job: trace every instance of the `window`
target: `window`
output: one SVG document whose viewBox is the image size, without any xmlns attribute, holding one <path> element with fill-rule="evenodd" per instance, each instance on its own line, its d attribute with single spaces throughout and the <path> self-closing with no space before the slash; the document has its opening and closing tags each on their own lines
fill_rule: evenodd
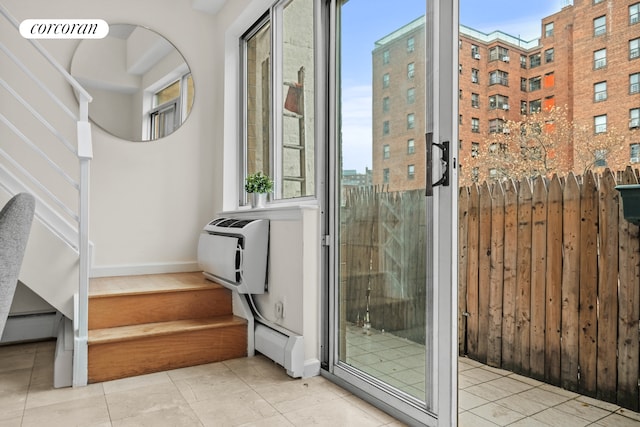
<svg viewBox="0 0 640 427">
<path fill-rule="evenodd" d="M 489 61 L 493 61 L 500 60 L 505 62 L 509 62 L 509 53 L 508 49 L 501 46 L 495 46 L 489 49 Z"/>
<path fill-rule="evenodd" d="M 489 121 L 489 133 L 502 133 L 504 130 L 504 120 L 500 119 L 493 119 Z"/>
<path fill-rule="evenodd" d="M 413 113 L 411 113 L 407 115 L 407 129 L 413 129 L 415 126 L 415 114 Z"/>
<path fill-rule="evenodd" d="M 389 159 L 390 157 L 390 147 L 388 144 L 384 144 L 386 145 L 383 145 L 383 159 Z"/>
<path fill-rule="evenodd" d="M 478 182 L 479 178 L 479 169 L 478 167 L 474 167 L 473 169 L 472 167 L 472 182 Z"/>
<path fill-rule="evenodd" d="M 472 44 L 471 47 L 471 57 L 475 59 L 480 59 L 480 55 L 478 46 Z"/>
<path fill-rule="evenodd" d="M 407 166 L 407 179 L 412 180 L 415 178 L 415 165 L 412 164 Z"/>
<path fill-rule="evenodd" d="M 477 142 L 472 142 L 471 151 L 471 156 L 474 158 L 478 157 L 479 151 L 479 143 Z"/>
<path fill-rule="evenodd" d="M 552 48 L 545 50 L 544 54 L 545 58 L 545 63 L 550 63 L 554 61 L 554 49 Z"/>
<path fill-rule="evenodd" d="M 471 79 L 472 83 L 478 84 L 479 82 L 479 70 L 477 69 L 472 69 L 471 72 Z"/>
<path fill-rule="evenodd" d="M 272 9 L 240 38 L 243 60 L 241 71 L 243 92 L 242 109 L 243 136 L 239 159 L 239 183 L 244 183 L 247 174 L 261 172 L 275 180 L 272 200 L 315 195 L 315 163 L 314 120 L 304 120 L 304 126 L 300 125 L 299 114 L 303 113 L 308 117 L 314 117 L 314 97 L 315 75 L 314 50 L 314 6 L 305 0 L 293 0 L 287 3 L 281 2 Z M 305 46 L 285 43 L 273 36 L 284 33 L 293 39 L 310 40 Z M 239 189 L 241 205 L 246 203 L 246 195 L 243 189 Z M 274 100 L 288 98 L 294 101 L 275 104 Z M 291 154 L 304 152 L 304 156 Z M 282 73 L 275 73 L 277 67 Z"/>
<path fill-rule="evenodd" d="M 605 133 L 607 130 L 607 115 L 600 115 L 594 117 L 594 133 L 598 134 L 601 133 Z"/>
<path fill-rule="evenodd" d="M 390 132 L 390 124 L 388 120 L 383 122 L 383 135 L 388 135 Z"/>
<path fill-rule="evenodd" d="M 460 113 L 459 118 L 459 125 L 462 125 L 463 123 L 463 117 Z"/>
<path fill-rule="evenodd" d="M 604 15 L 594 19 L 593 22 L 594 36 L 598 36 L 602 35 L 606 33 L 606 15 Z"/>
<path fill-rule="evenodd" d="M 459 89 L 459 99 L 462 100 L 463 98 L 463 90 L 461 89 Z"/>
<path fill-rule="evenodd" d="M 409 79 L 413 79 L 415 75 L 415 63 L 412 62 L 407 65 L 407 78 Z"/>
<path fill-rule="evenodd" d="M 629 43 L 629 59 L 633 59 L 638 58 L 640 57 L 640 38 L 635 38 L 637 39 L 630 40 Z"/>
<path fill-rule="evenodd" d="M 530 92 L 541 89 L 541 77 L 539 76 L 534 77 L 529 79 L 529 90 Z"/>
<path fill-rule="evenodd" d="M 521 100 L 520 103 L 520 113 L 524 115 L 528 114 L 527 113 L 527 101 Z"/>
<path fill-rule="evenodd" d="M 640 143 L 632 143 L 634 144 L 630 144 L 630 162 L 632 163 L 636 163 L 640 162 Z"/>
<path fill-rule="evenodd" d="M 554 96 L 547 96 L 549 97 L 545 97 L 542 107 L 544 111 L 550 111 L 555 105 L 555 100 Z"/>
<path fill-rule="evenodd" d="M 471 127 L 471 131 L 475 133 L 480 133 L 479 118 L 472 118 L 471 121 L 472 126 Z"/>
<path fill-rule="evenodd" d="M 606 47 L 605 49 L 601 49 L 594 52 L 594 69 L 599 69 L 605 67 L 607 63 L 606 56 Z"/>
<path fill-rule="evenodd" d="M 606 158 L 607 150 L 606 150 L 598 149 L 600 150 L 595 150 L 595 159 L 594 166 L 599 167 L 606 167 L 607 165 Z"/>
<path fill-rule="evenodd" d="M 554 22 L 550 22 L 546 24 L 545 25 L 545 37 L 550 37 L 554 35 Z"/>
<path fill-rule="evenodd" d="M 632 129 L 636 129 L 640 128 L 640 108 L 634 108 L 629 111 L 629 128 Z"/>
<path fill-rule="evenodd" d="M 550 72 L 544 75 L 543 83 L 543 87 L 545 88 L 549 88 L 554 87 L 555 83 L 555 77 L 554 72 Z"/>
<path fill-rule="evenodd" d="M 383 88 L 387 88 L 389 87 L 390 79 L 390 75 L 387 73 L 386 72 L 383 76 Z"/>
<path fill-rule="evenodd" d="M 499 95 L 494 95 L 489 97 L 489 106 L 490 110 L 499 109 L 508 110 L 509 108 L 508 98 L 507 96 Z"/>
<path fill-rule="evenodd" d="M 411 88 L 407 89 L 407 104 L 413 104 L 415 101 L 415 88 Z"/>
<path fill-rule="evenodd" d="M 479 99 L 479 94 L 475 93 L 472 93 L 471 96 L 471 106 L 474 108 L 479 108 L 480 104 Z"/>
<path fill-rule="evenodd" d="M 407 142 L 407 154 L 411 155 L 415 153 L 415 140 L 413 139 L 409 139 Z"/>
<path fill-rule="evenodd" d="M 384 97 L 382 101 L 382 106 L 383 112 L 388 112 L 390 108 L 390 101 L 389 97 Z"/>
<path fill-rule="evenodd" d="M 508 86 L 508 73 L 500 70 L 496 70 L 489 73 L 489 75 L 490 85 L 499 84 L 504 86 Z"/>
<path fill-rule="evenodd" d="M 529 60 L 530 68 L 534 68 L 540 66 L 541 64 L 541 56 L 540 52 L 529 56 Z"/>
<path fill-rule="evenodd" d="M 527 58 L 526 56 L 521 54 L 520 57 L 520 67 L 524 69 L 528 68 L 527 67 Z"/>
<path fill-rule="evenodd" d="M 529 111 L 531 114 L 540 112 L 542 107 L 542 104 L 540 99 L 536 100 L 533 100 L 529 102 Z"/>
<path fill-rule="evenodd" d="M 461 75 L 463 71 L 463 67 L 462 64 L 459 64 L 459 72 Z"/>
<path fill-rule="evenodd" d="M 415 41 L 414 37 L 411 37 L 407 39 L 407 52 L 412 53 L 410 52 L 414 52 L 415 48 Z"/>
<path fill-rule="evenodd" d="M 636 3 L 634 4 L 629 6 L 629 24 L 631 25 L 640 22 L 640 3 Z"/>
<path fill-rule="evenodd" d="M 604 0 L 593 0 L 593 3 L 594 5 L 602 2 Z"/>
<path fill-rule="evenodd" d="M 520 81 L 520 87 L 521 91 L 526 92 L 527 90 L 527 79 L 525 78 L 521 78 Z"/>
<path fill-rule="evenodd" d="M 629 93 L 632 94 L 639 93 L 640 91 L 640 73 L 634 73 L 629 76 Z"/>
<path fill-rule="evenodd" d="M 594 102 L 598 102 L 603 101 L 607 99 L 607 82 L 605 81 L 594 84 Z"/>
<path fill-rule="evenodd" d="M 151 98 L 151 107 L 149 111 L 149 138 L 154 139 L 163 137 L 172 133 L 177 129 L 187 116 L 192 105 L 193 97 L 193 81 L 190 73 L 186 73 L 174 81 L 154 92 Z"/>
<path fill-rule="evenodd" d="M 389 168 L 384 168 L 383 171 L 383 183 L 388 184 L 389 182 Z"/>
<path fill-rule="evenodd" d="M 384 65 L 389 64 L 390 60 L 390 53 L 388 50 L 384 50 L 386 51 L 383 51 L 383 63 Z"/>
</svg>

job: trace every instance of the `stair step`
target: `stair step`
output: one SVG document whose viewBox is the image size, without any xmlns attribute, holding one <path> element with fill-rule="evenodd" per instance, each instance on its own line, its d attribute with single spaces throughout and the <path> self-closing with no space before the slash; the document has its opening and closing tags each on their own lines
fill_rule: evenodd
<svg viewBox="0 0 640 427">
<path fill-rule="evenodd" d="M 231 292 L 222 286 L 207 280 L 201 273 L 156 275 L 91 279 L 91 289 L 89 297 L 89 330 L 188 319 L 203 319 L 215 316 L 231 315 L 232 311 Z"/>
<path fill-rule="evenodd" d="M 200 319 L 189 319 L 93 330 L 89 331 L 88 348 L 89 382 L 94 383 L 161 371 L 243 357 L 247 355 L 247 323 L 244 319 L 231 315 Z"/>
</svg>

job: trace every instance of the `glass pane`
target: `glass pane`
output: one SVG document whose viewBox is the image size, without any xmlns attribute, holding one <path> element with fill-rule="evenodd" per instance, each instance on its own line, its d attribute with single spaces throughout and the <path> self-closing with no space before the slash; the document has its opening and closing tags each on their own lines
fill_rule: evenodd
<svg viewBox="0 0 640 427">
<path fill-rule="evenodd" d="M 391 1 L 351 0 L 342 4 L 340 11 L 340 57 L 339 163 L 341 171 L 339 226 L 340 257 L 339 274 L 339 364 L 347 369 L 355 369 L 377 383 L 383 383 L 397 394 L 409 396 L 421 402 L 425 402 L 426 364 L 426 222 L 424 149 L 415 149 L 413 141 L 424 141 L 425 125 L 426 83 L 425 60 L 425 0 L 404 1 L 400 9 Z M 382 108 L 387 101 L 391 108 Z"/>
<path fill-rule="evenodd" d="M 247 174 L 252 174 L 261 171 L 266 175 L 270 175 L 270 150 L 269 152 L 271 134 L 270 121 L 270 106 L 271 100 L 270 91 L 271 27 L 269 21 L 246 40 L 246 74 L 246 138 Z"/>
<path fill-rule="evenodd" d="M 284 106 L 282 120 L 281 173 L 281 198 L 289 198 L 314 195 L 315 160 L 314 127 L 314 39 L 313 35 L 314 21 L 313 2 L 306 0 L 293 0 L 283 8 L 283 32 L 282 81 Z"/>
<path fill-rule="evenodd" d="M 179 98 L 180 94 L 180 81 L 176 81 L 163 89 L 154 94 L 153 105 L 154 108 L 167 102 L 174 99 Z"/>
</svg>

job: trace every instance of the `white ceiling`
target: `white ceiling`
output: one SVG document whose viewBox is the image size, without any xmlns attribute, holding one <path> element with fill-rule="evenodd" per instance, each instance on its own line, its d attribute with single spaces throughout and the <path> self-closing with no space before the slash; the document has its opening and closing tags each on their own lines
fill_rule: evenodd
<svg viewBox="0 0 640 427">
<path fill-rule="evenodd" d="M 197 10 L 212 14 L 216 14 L 220 10 L 227 0 L 192 0 L 192 7 Z"/>
</svg>

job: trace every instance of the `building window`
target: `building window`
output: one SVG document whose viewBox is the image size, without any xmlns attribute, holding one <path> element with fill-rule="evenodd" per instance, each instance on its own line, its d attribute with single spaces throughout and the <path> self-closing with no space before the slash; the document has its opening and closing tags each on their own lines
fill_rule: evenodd
<svg viewBox="0 0 640 427">
<path fill-rule="evenodd" d="M 463 70 L 463 68 L 462 64 L 459 64 L 459 74 L 462 74 Z"/>
<path fill-rule="evenodd" d="M 528 114 L 527 113 L 527 101 L 521 100 L 520 103 L 520 113 L 524 115 Z"/>
<path fill-rule="evenodd" d="M 383 135 L 389 135 L 390 131 L 390 124 L 388 120 L 383 122 Z"/>
<path fill-rule="evenodd" d="M 489 49 L 489 61 L 493 61 L 500 60 L 505 62 L 509 62 L 509 53 L 508 49 L 501 46 L 495 46 Z"/>
<path fill-rule="evenodd" d="M 629 93 L 632 94 L 639 93 L 640 91 L 640 73 L 634 73 L 629 76 Z"/>
<path fill-rule="evenodd" d="M 472 44 L 471 47 L 471 57 L 475 59 L 480 59 L 480 55 L 478 46 Z"/>
<path fill-rule="evenodd" d="M 413 129 L 415 126 L 415 114 L 413 113 L 411 113 L 407 115 L 407 129 Z"/>
<path fill-rule="evenodd" d="M 504 120 L 500 119 L 493 119 L 489 121 L 489 133 L 502 133 L 504 130 Z"/>
<path fill-rule="evenodd" d="M 462 100 L 463 98 L 463 90 L 461 89 L 459 89 L 459 99 Z"/>
<path fill-rule="evenodd" d="M 471 147 L 471 156 L 474 158 L 478 157 L 479 151 L 479 143 L 477 142 L 472 142 Z"/>
<path fill-rule="evenodd" d="M 640 22 L 640 3 L 636 3 L 634 4 L 629 6 L 629 24 L 631 25 Z"/>
<path fill-rule="evenodd" d="M 544 111 L 550 111 L 554 106 L 555 108 L 555 100 L 554 96 L 547 96 L 549 97 L 545 97 L 542 107 Z"/>
<path fill-rule="evenodd" d="M 640 108 L 634 108 L 629 111 L 629 128 L 631 129 L 635 129 L 640 128 Z"/>
<path fill-rule="evenodd" d="M 407 39 L 407 52 L 412 53 L 410 52 L 414 52 L 415 48 L 415 41 L 414 37 L 411 37 Z"/>
<path fill-rule="evenodd" d="M 534 77 L 529 79 L 529 90 L 530 92 L 541 89 L 541 77 L 539 76 Z"/>
<path fill-rule="evenodd" d="M 607 165 L 606 158 L 607 150 L 606 150 L 598 149 L 600 150 L 595 150 L 595 159 L 594 166 L 599 167 L 606 167 Z"/>
<path fill-rule="evenodd" d="M 471 106 L 474 108 L 479 108 L 480 104 L 479 99 L 479 94 L 475 93 L 472 93 L 471 96 Z"/>
<path fill-rule="evenodd" d="M 504 86 L 508 86 L 508 73 L 500 70 L 496 70 L 489 73 L 489 75 L 490 85 L 499 84 Z"/>
<path fill-rule="evenodd" d="M 415 153 L 415 140 L 413 139 L 409 139 L 407 142 L 407 154 L 410 155 L 411 155 Z"/>
<path fill-rule="evenodd" d="M 593 22 L 594 36 L 598 36 L 602 35 L 606 33 L 606 15 L 604 15 L 594 19 Z"/>
<path fill-rule="evenodd" d="M 629 43 L 629 59 L 635 59 L 639 57 L 640 57 L 640 38 L 635 38 L 637 39 L 630 40 Z"/>
<path fill-rule="evenodd" d="M 415 178 L 415 165 L 412 164 L 407 166 L 407 179 L 412 180 Z"/>
<path fill-rule="evenodd" d="M 527 67 L 527 58 L 526 56 L 521 54 L 520 57 L 520 67 L 524 69 L 528 68 Z"/>
<path fill-rule="evenodd" d="M 640 162 L 640 143 L 632 143 L 634 144 L 630 144 L 630 162 L 632 163 L 636 163 Z"/>
<path fill-rule="evenodd" d="M 407 89 L 407 104 L 413 104 L 415 101 L 415 88 L 411 88 Z"/>
<path fill-rule="evenodd" d="M 383 51 L 383 63 L 384 65 L 389 64 L 390 60 L 390 53 L 388 50 L 384 50 L 386 51 Z"/>
<path fill-rule="evenodd" d="M 520 87 L 521 91 L 526 92 L 527 90 L 527 79 L 525 78 L 521 78 L 520 81 Z"/>
<path fill-rule="evenodd" d="M 607 82 L 605 81 L 594 84 L 594 102 L 598 102 L 603 101 L 607 99 Z"/>
<path fill-rule="evenodd" d="M 554 61 L 554 49 L 552 48 L 545 50 L 544 54 L 545 56 L 545 63 L 550 63 Z"/>
<path fill-rule="evenodd" d="M 471 121 L 471 131 L 475 133 L 480 133 L 479 118 L 472 118 Z"/>
<path fill-rule="evenodd" d="M 479 169 L 478 167 L 474 167 L 473 169 L 472 167 L 472 182 L 478 182 L 479 178 Z"/>
<path fill-rule="evenodd" d="M 543 87 L 546 88 L 550 88 L 554 87 L 555 83 L 555 76 L 554 72 L 551 72 L 544 75 L 543 83 Z"/>
<path fill-rule="evenodd" d="M 415 63 L 412 62 L 407 65 L 407 78 L 409 79 L 413 79 L 415 75 Z"/>
<path fill-rule="evenodd" d="M 389 182 L 390 173 L 389 172 L 389 168 L 384 168 L 383 171 L 383 182 L 384 184 L 388 184 Z"/>
<path fill-rule="evenodd" d="M 604 0 L 593 0 L 593 3 L 594 5 L 602 2 Z"/>
<path fill-rule="evenodd" d="M 471 72 L 471 79 L 472 83 L 478 84 L 479 82 L 479 70 L 477 69 L 472 69 Z"/>
<path fill-rule="evenodd" d="M 607 131 L 607 115 L 600 115 L 594 117 L 594 132 L 595 134 L 604 133 Z"/>
<path fill-rule="evenodd" d="M 541 64 L 541 54 L 539 53 L 535 53 L 537 54 L 530 55 L 529 58 L 529 62 L 530 68 L 534 68 L 540 66 Z"/>
<path fill-rule="evenodd" d="M 383 159 L 389 159 L 390 157 L 390 147 L 388 144 L 384 144 L 386 145 L 383 145 Z"/>
<path fill-rule="evenodd" d="M 606 47 L 605 49 L 601 49 L 594 52 L 594 69 L 598 69 L 603 68 L 607 65 L 606 51 Z"/>
<path fill-rule="evenodd" d="M 459 125 L 462 125 L 463 123 L 463 117 L 460 113 L 459 118 Z"/>
<path fill-rule="evenodd" d="M 388 112 L 390 108 L 390 101 L 389 97 L 384 97 L 382 101 L 382 106 L 383 112 Z"/>
<path fill-rule="evenodd" d="M 507 96 L 499 95 L 494 95 L 489 97 L 489 106 L 490 110 L 499 109 L 508 110 L 509 108 L 508 98 Z"/>
<path fill-rule="evenodd" d="M 387 73 L 386 72 L 383 76 L 383 88 L 387 88 L 389 87 L 390 79 L 390 75 Z"/>
<path fill-rule="evenodd" d="M 529 102 L 529 111 L 531 114 L 540 112 L 542 107 L 540 98 L 537 100 L 533 100 Z"/>
<path fill-rule="evenodd" d="M 546 24 L 545 25 L 545 37 L 550 37 L 554 35 L 554 22 L 550 22 Z"/>
</svg>

